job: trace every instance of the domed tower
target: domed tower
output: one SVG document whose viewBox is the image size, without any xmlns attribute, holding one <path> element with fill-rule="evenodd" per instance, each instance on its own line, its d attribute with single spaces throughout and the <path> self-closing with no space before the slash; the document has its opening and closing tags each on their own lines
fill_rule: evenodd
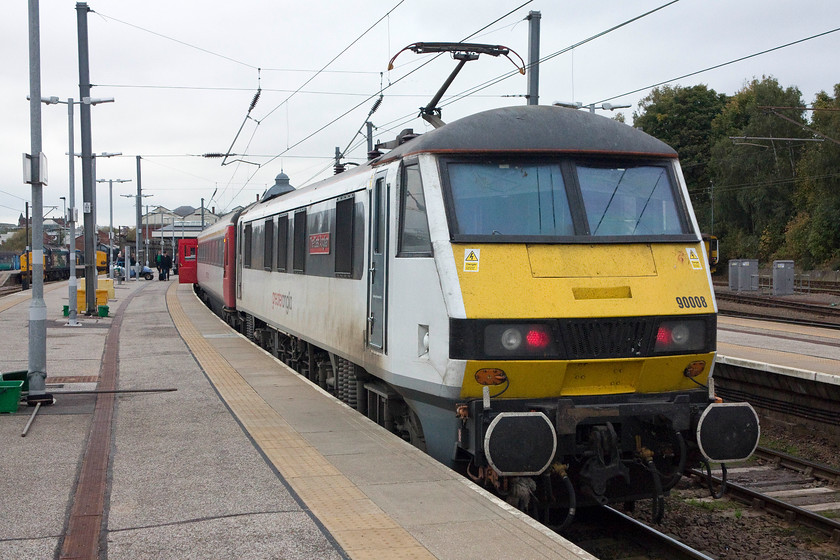
<svg viewBox="0 0 840 560">
<path fill-rule="evenodd" d="M 260 200 L 260 202 L 265 202 L 275 197 L 286 194 L 295 190 L 290 184 L 290 179 L 282 170 L 281 173 L 276 176 L 274 185 L 265 191 Z"/>
</svg>

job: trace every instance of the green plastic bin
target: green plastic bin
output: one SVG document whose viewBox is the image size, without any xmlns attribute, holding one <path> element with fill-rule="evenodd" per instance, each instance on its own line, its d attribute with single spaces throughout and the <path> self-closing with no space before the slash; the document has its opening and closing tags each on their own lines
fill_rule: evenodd
<svg viewBox="0 0 840 560">
<path fill-rule="evenodd" d="M 101 317 L 108 317 L 109 313 L 109 306 L 105 305 L 99 305 L 98 308 L 98 316 Z"/>
<path fill-rule="evenodd" d="M 28 370 L 19 370 L 0 374 L 0 380 L 5 381 L 23 381 L 22 391 L 27 393 L 29 389 L 28 384 Z"/>
<path fill-rule="evenodd" d="M 23 381 L 0 381 L 0 413 L 13 413 L 17 411 L 20 401 Z"/>
</svg>

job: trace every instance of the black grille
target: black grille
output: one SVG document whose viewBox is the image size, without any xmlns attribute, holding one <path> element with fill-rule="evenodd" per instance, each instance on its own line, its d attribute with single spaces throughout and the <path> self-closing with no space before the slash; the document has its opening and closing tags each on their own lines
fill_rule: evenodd
<svg viewBox="0 0 840 560">
<path fill-rule="evenodd" d="M 536 319 L 526 320 L 450 319 L 450 359 L 551 359 L 574 360 L 608 359 L 646 357 L 654 354 L 658 327 L 661 321 L 679 319 L 681 316 L 645 316 L 641 317 L 615 318 Z M 524 324 L 544 324 L 550 331 L 554 343 L 549 351 L 541 354 L 512 356 L 488 355 L 484 342 L 485 330 L 487 325 L 507 325 Z M 706 348 L 694 351 L 711 352 L 716 346 L 716 316 L 712 314 L 684 316 L 688 318 L 704 320 L 706 330 L 705 339 Z M 665 355 L 669 353 L 660 351 L 655 355 Z"/>
<path fill-rule="evenodd" d="M 653 318 L 630 318 L 624 319 L 590 320 L 576 320 L 560 321 L 560 339 L 564 346 L 567 359 L 615 358 L 629 358 L 643 355 L 650 346 L 654 322 Z"/>
</svg>

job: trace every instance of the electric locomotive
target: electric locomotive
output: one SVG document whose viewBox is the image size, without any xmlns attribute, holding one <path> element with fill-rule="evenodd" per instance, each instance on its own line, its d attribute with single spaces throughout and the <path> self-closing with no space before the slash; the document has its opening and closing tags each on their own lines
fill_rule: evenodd
<svg viewBox="0 0 840 560">
<path fill-rule="evenodd" d="M 716 345 L 716 308 L 708 261 L 674 149 L 634 128 L 597 115 L 558 107 L 528 106 L 490 110 L 455 121 L 418 136 L 405 130 L 387 152 L 359 167 L 304 188 L 270 195 L 208 228 L 198 238 L 197 292 L 233 325 L 312 380 L 445 463 L 507 493 L 519 484 L 546 506 L 568 507 L 659 498 L 678 481 L 684 467 L 702 460 L 731 461 L 746 459 L 757 445 L 759 421 L 748 403 L 722 403 L 715 399 L 712 376 Z"/>
</svg>

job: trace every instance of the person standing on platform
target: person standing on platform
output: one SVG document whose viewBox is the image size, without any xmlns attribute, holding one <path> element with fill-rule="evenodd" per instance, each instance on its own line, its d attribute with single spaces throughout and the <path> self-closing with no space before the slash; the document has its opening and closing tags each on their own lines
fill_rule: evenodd
<svg viewBox="0 0 840 560">
<path fill-rule="evenodd" d="M 167 251 L 164 251 L 163 256 L 161 260 L 161 265 L 163 276 L 165 280 L 169 280 L 169 276 L 170 270 L 172 266 L 172 258 Z"/>
</svg>

